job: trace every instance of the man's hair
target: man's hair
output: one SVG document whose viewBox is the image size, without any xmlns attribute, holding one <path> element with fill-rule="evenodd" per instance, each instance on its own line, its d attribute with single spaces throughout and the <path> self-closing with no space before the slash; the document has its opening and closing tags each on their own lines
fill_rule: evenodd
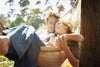
<svg viewBox="0 0 100 67">
<path fill-rule="evenodd" d="M 47 14 L 46 17 L 45 21 L 48 22 L 48 19 L 51 17 L 55 17 L 58 21 L 60 17 L 61 16 L 57 13 L 51 12 Z"/>
</svg>

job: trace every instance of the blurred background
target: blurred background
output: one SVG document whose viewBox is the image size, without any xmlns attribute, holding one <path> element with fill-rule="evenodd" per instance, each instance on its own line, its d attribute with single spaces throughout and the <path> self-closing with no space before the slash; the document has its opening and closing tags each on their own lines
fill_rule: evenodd
<svg viewBox="0 0 100 67">
<path fill-rule="evenodd" d="M 25 24 L 34 26 L 36 30 L 40 29 L 38 28 L 45 25 L 45 20 L 44 22 L 45 18 L 45 15 L 50 12 L 52 12 L 50 11 L 56 12 L 60 14 L 62 16 L 69 10 L 71 9 L 75 2 L 75 0 L 1 0 L 0 3 L 0 19 L 9 27 L 13 27 L 19 25 Z"/>
</svg>

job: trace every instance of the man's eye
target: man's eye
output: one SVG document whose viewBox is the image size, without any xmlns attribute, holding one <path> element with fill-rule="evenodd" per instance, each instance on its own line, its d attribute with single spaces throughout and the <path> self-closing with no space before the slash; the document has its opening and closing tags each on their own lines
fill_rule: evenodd
<svg viewBox="0 0 100 67">
<path fill-rule="evenodd" d="M 60 24 L 59 22 L 58 25 Z"/>
<path fill-rule="evenodd" d="M 57 21 L 54 22 L 57 23 Z"/>
<path fill-rule="evenodd" d="M 57 21 L 58 20 L 54 21 L 57 22 Z"/>
</svg>

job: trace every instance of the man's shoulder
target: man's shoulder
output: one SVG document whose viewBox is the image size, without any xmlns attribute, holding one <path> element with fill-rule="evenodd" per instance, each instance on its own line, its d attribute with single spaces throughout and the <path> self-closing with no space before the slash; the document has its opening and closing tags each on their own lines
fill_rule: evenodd
<svg viewBox="0 0 100 67">
<path fill-rule="evenodd" d="M 36 31 L 36 33 L 41 39 L 41 40 L 47 35 L 47 31 L 43 29 L 44 30 L 40 30 Z"/>
<path fill-rule="evenodd" d="M 47 30 L 40 30 L 36 31 L 37 34 L 43 42 L 49 38 L 50 33 L 47 32 Z"/>
</svg>

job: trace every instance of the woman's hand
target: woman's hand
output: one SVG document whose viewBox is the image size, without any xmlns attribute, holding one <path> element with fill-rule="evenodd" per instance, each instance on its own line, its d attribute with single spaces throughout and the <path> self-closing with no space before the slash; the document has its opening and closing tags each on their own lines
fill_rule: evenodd
<svg viewBox="0 0 100 67">
<path fill-rule="evenodd" d="M 47 42 L 46 44 L 47 46 L 51 46 L 54 47 L 54 46 L 51 42 Z"/>
<path fill-rule="evenodd" d="M 56 44 L 60 44 L 59 45 L 63 50 L 65 47 L 69 47 L 67 45 L 66 38 L 62 35 L 63 36 L 58 36 L 56 39 Z"/>
</svg>

